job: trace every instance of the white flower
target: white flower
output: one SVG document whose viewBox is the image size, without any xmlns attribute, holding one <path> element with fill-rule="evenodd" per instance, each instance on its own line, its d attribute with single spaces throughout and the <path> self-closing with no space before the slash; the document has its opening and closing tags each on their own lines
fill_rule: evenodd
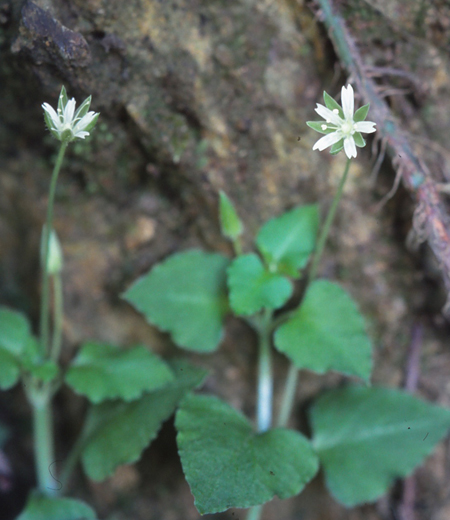
<svg viewBox="0 0 450 520">
<path fill-rule="evenodd" d="M 75 112 L 76 103 L 74 98 L 69 100 L 64 86 L 63 85 L 59 98 L 56 112 L 47 102 L 42 104 L 44 111 L 44 117 L 48 128 L 54 137 L 61 141 L 69 142 L 77 138 L 84 139 L 94 127 L 97 121 L 99 114 L 89 110 L 91 99 L 91 95 L 86 99 Z"/>
<path fill-rule="evenodd" d="M 321 151 L 332 145 L 331 153 L 335 154 L 343 149 L 349 159 L 357 156 L 356 146 L 361 147 L 365 146 L 365 142 L 360 132 L 371 133 L 377 131 L 374 127 L 376 123 L 364 120 L 367 115 L 369 108 L 369 104 L 363 106 L 354 113 L 354 92 L 352 86 L 348 85 L 347 87 L 342 87 L 341 93 L 342 107 L 324 91 L 324 96 L 325 106 L 318 104 L 315 110 L 319 115 L 325 119 L 325 122 L 307 122 L 308 125 L 315 130 L 326 135 L 318 140 L 313 146 L 313 150 L 317 149 Z"/>
</svg>

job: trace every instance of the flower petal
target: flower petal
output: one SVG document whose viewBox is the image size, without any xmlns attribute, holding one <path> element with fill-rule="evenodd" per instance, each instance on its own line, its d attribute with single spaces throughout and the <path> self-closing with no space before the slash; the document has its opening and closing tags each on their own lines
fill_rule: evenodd
<svg viewBox="0 0 450 520">
<path fill-rule="evenodd" d="M 70 124 L 71 125 L 73 121 L 76 103 L 75 99 L 73 98 L 69 100 L 64 108 L 63 116 L 65 125 L 66 124 Z"/>
<path fill-rule="evenodd" d="M 314 150 L 319 149 L 317 150 L 321 151 L 330 146 L 331 146 L 337 142 L 341 139 L 342 139 L 342 136 L 340 132 L 333 132 L 333 133 L 326 135 L 321 138 L 314 144 L 313 149 Z"/>
<path fill-rule="evenodd" d="M 346 120 L 353 119 L 354 107 L 354 92 L 352 87 L 350 84 L 346 87 L 342 87 L 341 92 L 341 101 L 345 118 Z"/>
<path fill-rule="evenodd" d="M 376 131 L 376 128 L 373 127 L 377 124 L 376 123 L 369 121 L 363 121 L 355 123 L 355 130 L 359 132 L 368 133 L 372 133 Z"/>
<path fill-rule="evenodd" d="M 42 107 L 48 115 L 49 115 L 54 126 L 57 127 L 59 126 L 59 118 L 55 110 L 48 103 L 44 103 L 43 102 Z"/>
<path fill-rule="evenodd" d="M 350 159 L 357 156 L 357 154 L 355 142 L 352 136 L 351 136 L 344 139 L 344 150 L 348 158 Z"/>
<path fill-rule="evenodd" d="M 321 104 L 317 104 L 315 111 L 322 117 L 327 121 L 329 121 L 334 124 L 340 127 L 343 123 L 342 117 L 341 119 L 340 116 Z"/>
</svg>

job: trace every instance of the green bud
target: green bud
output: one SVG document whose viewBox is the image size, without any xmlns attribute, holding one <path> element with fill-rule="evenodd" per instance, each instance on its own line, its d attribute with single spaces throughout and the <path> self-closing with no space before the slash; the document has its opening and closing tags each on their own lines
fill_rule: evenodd
<svg viewBox="0 0 450 520">
<path fill-rule="evenodd" d="M 46 271 L 47 269 L 48 274 L 53 275 L 58 273 L 62 271 L 63 265 L 63 255 L 61 246 L 58 238 L 56 233 L 53 229 L 50 234 L 47 264 Z M 41 243 L 41 264 L 43 267 L 45 260 L 44 256 L 45 254 L 45 242 L 47 235 L 46 230 L 46 226 L 44 226 L 42 234 Z"/>
<path fill-rule="evenodd" d="M 224 192 L 220 191 L 219 211 L 221 227 L 221 231 L 224 236 L 234 241 L 242 234 L 243 230 L 243 225 L 233 205 L 230 200 Z"/>
</svg>

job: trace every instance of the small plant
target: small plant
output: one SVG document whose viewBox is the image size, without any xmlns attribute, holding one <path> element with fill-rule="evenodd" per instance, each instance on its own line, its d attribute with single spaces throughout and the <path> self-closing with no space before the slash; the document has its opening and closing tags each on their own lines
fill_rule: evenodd
<svg viewBox="0 0 450 520">
<path fill-rule="evenodd" d="M 350 85 L 342 88 L 342 107 L 327 94 L 315 110 L 326 122 L 308 122 L 311 128 L 325 134 L 313 147 L 322 150 L 330 145 L 333 155 L 343 149 L 348 159 L 337 191 L 322 226 L 317 205 L 299 206 L 265 223 L 255 236 L 255 251 L 244 253 L 241 241 L 244 226 L 227 194 L 219 193 L 219 208 L 222 233 L 233 244 L 234 258 L 193 249 L 172 255 L 134 283 L 122 296 L 160 330 L 168 332 L 180 349 L 205 354 L 218 350 L 224 334 L 224 318 L 231 313 L 248 323 L 258 338 L 256 424 L 216 396 L 194 393 L 207 373 L 181 360 L 164 361 L 141 345 L 123 349 L 96 341 L 85 342 L 67 368 L 60 364 L 63 307 L 61 271 L 63 262 L 61 249 L 53 225 L 53 205 L 56 183 L 67 145 L 73 140 L 88 137 L 99 115 L 89 111 L 90 97 L 75 112 L 75 103 L 62 88 L 56 111 L 44 103 L 46 126 L 61 143 L 50 186 L 48 213 L 42 241 L 42 295 L 39 339 L 33 335 L 25 315 L 0 307 L 0 388 L 7 389 L 22 381 L 33 413 L 37 490 L 32 493 L 19 520 L 75 520 L 95 518 L 95 512 L 84 502 L 62 497 L 75 464 L 80 461 L 87 476 L 95 481 L 108 478 L 120 464 L 134 463 L 157 434 L 162 423 L 176 411 L 177 442 L 183 469 L 200 513 L 216 513 L 232 507 L 249 508 L 248 520 L 259 520 L 263 505 L 274 497 L 287 498 L 298 494 L 322 466 L 331 494 L 347 507 L 375 500 L 384 493 L 395 478 L 407 476 L 429 453 L 450 428 L 450 411 L 429 404 L 398 390 L 370 386 L 373 350 L 361 314 L 351 296 L 335 282 L 317 278 L 319 264 L 356 148 L 366 145 L 360 132 L 375 132 L 375 124 L 366 120 L 368 104 L 354 112 L 353 90 Z M 91 403 L 80 437 L 60 469 L 55 463 L 51 409 L 52 398 L 64 383 Z M 319 395 L 309 410 L 311 438 L 287 427 L 294 403 L 298 374 L 301 369 L 321 374 L 332 371 L 357 378 L 364 384 L 353 384 Z M 290 361 L 281 409 L 274 414 L 272 359 L 274 348 Z"/>
</svg>

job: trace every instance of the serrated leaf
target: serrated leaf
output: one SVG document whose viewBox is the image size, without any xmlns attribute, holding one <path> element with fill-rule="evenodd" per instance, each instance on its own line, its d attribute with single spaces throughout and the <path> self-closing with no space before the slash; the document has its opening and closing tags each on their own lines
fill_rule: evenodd
<svg viewBox="0 0 450 520">
<path fill-rule="evenodd" d="M 33 492 L 28 500 L 24 511 L 19 516 L 16 520 L 96 520 L 96 513 L 86 504 L 82 501 L 68 498 L 52 498 L 40 495 Z"/>
<path fill-rule="evenodd" d="M 349 507 L 375 500 L 387 491 L 394 479 L 405 477 L 429 455 L 435 446 L 446 434 L 450 427 L 450 411 L 427 403 L 401 391 L 383 388 L 350 386 L 350 387 L 329 392 L 319 398 L 314 405 L 310 413 L 313 434 L 313 444 L 324 467 L 327 484 L 331 492 L 340 502 Z"/>
<path fill-rule="evenodd" d="M 360 122 L 365 120 L 367 116 L 370 106 L 370 104 L 367 104 L 356 110 L 355 114 L 354 112 L 353 120 L 356 122 Z"/>
<path fill-rule="evenodd" d="M 18 382 L 20 374 L 20 370 L 19 363 L 15 356 L 7 350 L 3 348 L 0 348 L 0 389 L 6 390 L 14 386 Z"/>
<path fill-rule="evenodd" d="M 276 218 L 270 220 L 263 225 L 258 234 L 256 240 L 257 247 L 263 256 L 270 269 L 286 275 L 294 277 L 298 276 L 298 270 L 305 267 L 314 248 L 319 224 L 319 215 L 318 206 L 314 204 L 297 207 Z"/>
<path fill-rule="evenodd" d="M 198 352 L 212 352 L 217 348 L 223 336 L 223 319 L 228 310 L 226 290 L 226 269 L 230 260 L 219 254 L 192 250 L 171 256 L 164 262 L 155 266 L 150 272 L 139 279 L 124 293 L 124 298 L 146 317 L 148 321 L 162 330 L 170 333 L 175 343 L 180 347 Z"/>
<path fill-rule="evenodd" d="M 172 369 L 176 379 L 166 387 L 148 394 L 144 394 L 140 399 L 127 403 L 117 401 L 104 403 L 92 407 L 87 418 L 85 435 L 86 439 L 81 458 L 84 470 L 91 479 L 99 481 L 109 477 L 119 465 L 132 463 L 139 459 L 142 452 L 156 436 L 163 422 L 172 415 L 179 401 L 192 389 L 200 385 L 206 376 L 206 371 L 188 364 L 183 361 L 171 362 Z"/>
<path fill-rule="evenodd" d="M 222 234 L 232 240 L 236 240 L 243 232 L 243 225 L 232 203 L 226 194 L 222 191 L 220 191 L 219 198 L 219 212 Z"/>
<path fill-rule="evenodd" d="M 23 314 L 5 307 L 0 307 L 0 347 L 1 347 L 7 350 L 12 354 L 18 356 L 22 354 L 24 347 L 29 336 L 31 335 L 29 321 Z"/>
<path fill-rule="evenodd" d="M 256 254 L 248 254 L 237 257 L 231 264 L 228 269 L 228 281 L 230 304 L 234 312 L 239 315 L 252 315 L 264 308 L 269 309 L 275 309 L 280 307 L 290 298 L 292 291 L 292 285 L 290 281 L 283 276 L 276 273 L 269 272 L 264 266 L 259 258 Z"/>
<path fill-rule="evenodd" d="M 143 346 L 136 346 L 125 350 L 108 344 L 89 342 L 82 346 L 76 357 L 73 361 L 66 375 L 65 382 L 78 393 L 84 395 L 93 403 L 98 403 L 108 399 L 114 399 L 118 398 L 127 401 L 139 398 L 143 393 L 161 388 L 173 381 L 174 377 L 171 371 L 164 361 Z"/>
<path fill-rule="evenodd" d="M 278 350 L 288 356 L 297 368 L 310 370 L 322 374 L 330 370 L 360 377 L 365 381 L 369 381 L 372 367 L 371 343 L 365 331 L 364 320 L 351 297 L 341 288 L 337 285 L 325 280 L 318 280 L 311 283 L 300 308 L 295 312 L 293 316 L 276 330 L 274 338 L 275 345 Z"/>
<path fill-rule="evenodd" d="M 243 415 L 216 397 L 194 395 L 190 394 L 183 400 L 176 416 L 177 440 L 181 460 L 185 475 L 195 499 L 195 504 L 200 514 L 221 512 L 232 507 L 244 508 L 265 503 L 276 495 L 283 499 L 298 494 L 317 472 L 318 461 L 307 439 L 295 431 L 279 428 L 273 429 L 260 434 L 254 433 L 252 426 Z"/>
</svg>

